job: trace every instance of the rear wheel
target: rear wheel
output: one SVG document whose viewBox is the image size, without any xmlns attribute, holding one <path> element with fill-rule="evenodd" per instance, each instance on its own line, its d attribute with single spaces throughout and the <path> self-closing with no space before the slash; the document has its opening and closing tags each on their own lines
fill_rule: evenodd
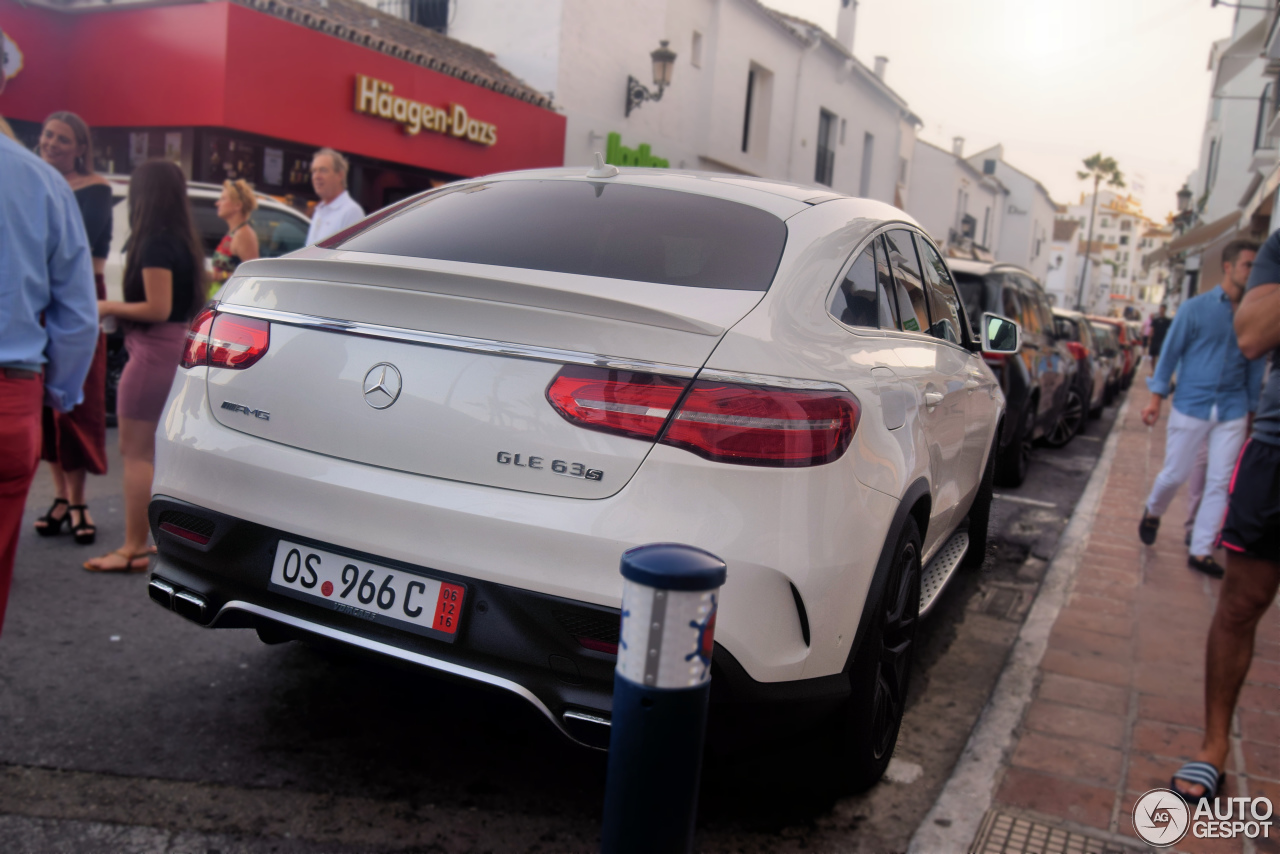
<svg viewBox="0 0 1280 854">
<path fill-rule="evenodd" d="M 876 607 L 869 613 L 872 621 L 850 669 L 852 694 L 840 713 L 837 732 L 839 779 L 843 789 L 858 792 L 869 788 L 882 778 L 892 756 L 905 708 L 919 613 L 920 587 L 920 534 L 914 518 L 908 516 L 895 547 L 888 577 Z"/>
<path fill-rule="evenodd" d="M 1020 428 L 1007 447 L 1003 450 L 997 463 L 996 479 L 1002 486 L 1017 487 L 1023 483 L 1026 477 L 1033 445 L 1035 422 L 1037 410 L 1037 401 L 1033 399 L 1028 403 Z"/>
<path fill-rule="evenodd" d="M 1085 409 L 1083 401 L 1079 393 L 1074 387 L 1067 391 L 1067 397 L 1062 413 L 1053 428 L 1045 438 L 1045 443 L 1054 448 L 1061 448 L 1070 442 L 1077 434 L 1084 423 L 1085 415 Z"/>
</svg>

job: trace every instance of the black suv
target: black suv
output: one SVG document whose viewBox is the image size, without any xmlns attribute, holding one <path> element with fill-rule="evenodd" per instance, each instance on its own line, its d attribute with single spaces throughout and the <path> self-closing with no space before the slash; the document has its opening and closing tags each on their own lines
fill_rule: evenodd
<svg viewBox="0 0 1280 854">
<path fill-rule="evenodd" d="M 1020 354 L 1007 356 L 988 355 L 984 357 L 999 379 L 1007 400 L 1007 414 L 1001 434 L 996 478 L 1002 485 L 1017 486 L 1025 480 L 1032 445 L 1036 440 L 1050 436 L 1063 417 L 1076 380 L 1077 362 L 1057 338 L 1050 300 L 1032 274 L 1014 265 L 954 259 L 948 262 L 969 317 L 979 317 L 986 311 L 1016 320 L 1022 326 L 1023 344 Z"/>
</svg>

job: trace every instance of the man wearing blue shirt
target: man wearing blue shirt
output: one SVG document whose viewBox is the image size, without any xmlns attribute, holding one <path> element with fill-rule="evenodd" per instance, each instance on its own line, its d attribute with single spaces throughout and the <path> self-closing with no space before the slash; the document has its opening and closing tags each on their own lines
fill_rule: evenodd
<svg viewBox="0 0 1280 854">
<path fill-rule="evenodd" d="M 1178 380 L 1168 424 L 1165 461 L 1148 498 L 1139 528 L 1140 540 L 1149 545 L 1154 543 L 1160 520 L 1179 487 L 1189 478 L 1199 449 L 1207 440 L 1209 457 L 1203 496 L 1192 533 L 1188 562 L 1192 568 L 1219 578 L 1224 573 L 1213 557 L 1214 543 L 1226 508 L 1228 484 L 1248 428 L 1248 418 L 1257 408 L 1264 363 L 1245 358 L 1237 344 L 1233 324 L 1233 312 L 1243 296 L 1258 248 L 1257 242 L 1236 239 L 1223 249 L 1224 280 L 1221 285 L 1186 302 L 1178 312 L 1163 346 L 1155 375 L 1146 381 L 1153 395 L 1142 413 L 1144 423 L 1152 427 L 1159 418 L 1162 400 L 1169 395 L 1175 372 Z"/>
<path fill-rule="evenodd" d="M 56 171 L 8 137 L 0 133 L 0 443 L 0 625 L 2 629 L 22 515 L 40 454 L 42 403 L 67 412 L 82 400 L 82 387 L 96 347 L 98 335 L 97 301 L 89 249 L 80 211 L 67 182 Z M 0 72 L 0 87 L 3 91 L 4 75 Z"/>
</svg>

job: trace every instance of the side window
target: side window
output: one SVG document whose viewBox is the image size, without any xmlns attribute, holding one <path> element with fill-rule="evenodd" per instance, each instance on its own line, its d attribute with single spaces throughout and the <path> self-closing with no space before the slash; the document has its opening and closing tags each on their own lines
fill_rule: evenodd
<svg viewBox="0 0 1280 854">
<path fill-rule="evenodd" d="M 883 296 L 883 302 L 888 308 L 888 322 L 885 328 L 899 329 L 898 311 L 894 278 L 890 270 L 889 263 L 885 248 L 883 236 L 878 236 L 872 241 L 875 254 L 876 277 L 880 287 L 880 292 Z"/>
<path fill-rule="evenodd" d="M 900 323 L 900 328 L 905 331 L 926 332 L 930 325 L 923 279 L 914 248 L 911 232 L 903 230 L 893 230 L 884 234 L 890 265 L 893 271 Z"/>
<path fill-rule="evenodd" d="M 226 223 L 217 216 L 216 209 L 216 199 L 195 196 L 190 198 L 191 208 L 195 226 L 200 238 L 206 255 L 212 255 L 228 230 Z"/>
<path fill-rule="evenodd" d="M 876 249 L 880 240 L 876 240 L 859 255 L 836 291 L 829 310 L 840 322 L 850 326 L 896 328 L 896 324 L 884 294 L 877 281 Z"/>
<path fill-rule="evenodd" d="M 1024 328 L 1024 334 L 1039 334 L 1043 331 L 1041 319 L 1039 302 L 1034 284 L 1024 277 L 1016 277 L 1021 292 L 1020 296 L 1022 307 L 1021 315 L 1017 318 Z"/>
<path fill-rule="evenodd" d="M 962 344 L 964 340 L 962 314 L 959 300 L 944 261 L 927 241 L 917 234 L 916 243 L 927 287 L 930 314 L 933 320 L 930 330 L 934 336 L 955 344 Z"/>
<path fill-rule="evenodd" d="M 1016 281 L 1010 276 L 1001 276 L 1001 283 L 1002 298 L 1001 303 L 1001 314 L 1006 317 L 1022 324 L 1022 306 Z"/>
<path fill-rule="evenodd" d="M 265 258 L 276 257 L 303 247 L 306 241 L 307 229 L 300 218 L 272 210 L 258 209 L 250 222 L 258 236 L 261 256 Z"/>
</svg>

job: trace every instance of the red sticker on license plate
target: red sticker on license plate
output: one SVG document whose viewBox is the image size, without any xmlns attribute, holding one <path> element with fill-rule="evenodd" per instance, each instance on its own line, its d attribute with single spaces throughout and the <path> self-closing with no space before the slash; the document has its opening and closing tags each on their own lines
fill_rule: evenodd
<svg viewBox="0 0 1280 854">
<path fill-rule="evenodd" d="M 461 611 L 465 589 L 460 585 L 441 582 L 435 615 L 432 625 L 434 629 L 451 634 L 456 632 Z"/>
</svg>

